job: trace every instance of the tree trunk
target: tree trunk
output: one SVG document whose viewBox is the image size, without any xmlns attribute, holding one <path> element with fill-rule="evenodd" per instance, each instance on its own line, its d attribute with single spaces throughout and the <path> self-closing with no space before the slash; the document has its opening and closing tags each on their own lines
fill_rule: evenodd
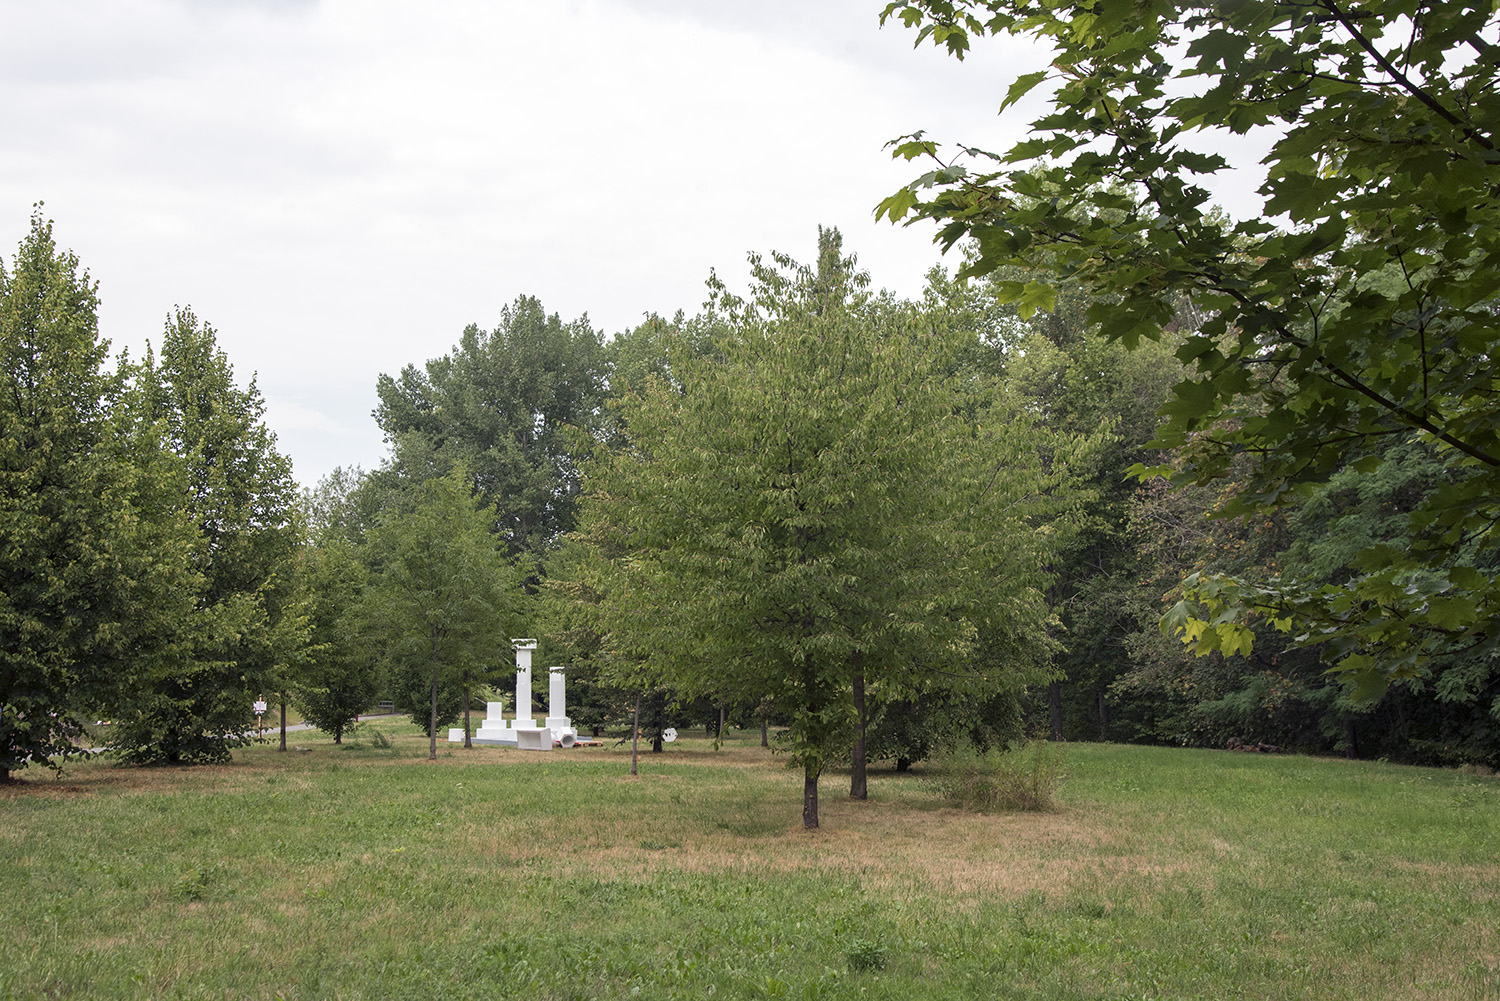
<svg viewBox="0 0 1500 1001">
<path fill-rule="evenodd" d="M 819 829 L 818 804 L 818 780 L 821 766 L 810 761 L 804 765 L 804 794 L 803 817 L 804 829 Z"/>
<path fill-rule="evenodd" d="M 280 742 L 279 751 L 284 752 L 288 749 L 286 740 L 287 726 L 286 711 L 287 707 L 284 694 L 281 694 L 279 707 L 280 715 Z"/>
<path fill-rule="evenodd" d="M 466 675 L 464 690 L 464 749 L 468 750 L 472 749 L 471 736 L 471 688 Z"/>
<path fill-rule="evenodd" d="M 438 670 L 434 665 L 430 688 L 430 712 L 429 735 L 429 760 L 436 761 L 436 734 L 438 687 Z"/>
<path fill-rule="evenodd" d="M 725 724 L 725 706 L 721 703 L 719 707 L 718 720 L 718 727 L 716 739 L 716 743 L 721 743 Z"/>
<path fill-rule="evenodd" d="M 1052 681 L 1048 687 L 1048 693 L 1051 716 L 1051 740 L 1059 742 L 1063 740 L 1063 722 L 1060 689 L 1060 682 Z"/>
<path fill-rule="evenodd" d="M 1099 736 L 1101 741 L 1108 741 L 1110 718 L 1108 705 L 1105 690 L 1101 689 L 1097 697 L 1099 720 Z"/>
<path fill-rule="evenodd" d="M 762 715 L 761 724 L 761 745 L 764 749 L 769 747 L 768 738 L 768 721 L 766 717 Z"/>
<path fill-rule="evenodd" d="M 867 800 L 867 781 L 866 736 L 867 718 L 865 680 L 862 669 L 857 666 L 853 679 L 853 700 L 857 716 L 857 728 L 852 757 L 850 799 Z"/>
<path fill-rule="evenodd" d="M 633 777 L 638 774 L 638 752 L 641 694 L 638 693 L 634 708 L 632 732 L 632 749 L 630 773 Z"/>
</svg>

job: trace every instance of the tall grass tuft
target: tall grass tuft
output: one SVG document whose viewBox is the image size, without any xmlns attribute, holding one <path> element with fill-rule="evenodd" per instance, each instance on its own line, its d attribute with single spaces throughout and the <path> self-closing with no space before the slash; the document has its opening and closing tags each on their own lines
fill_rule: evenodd
<svg viewBox="0 0 1500 1001">
<path fill-rule="evenodd" d="M 1064 744 L 1032 739 L 1013 743 L 1007 748 L 981 751 L 966 742 L 937 757 L 935 783 L 944 798 L 965 808 L 983 812 L 996 811 L 1031 811 L 1052 812 L 1057 810 L 1056 791 L 1066 779 Z"/>
</svg>

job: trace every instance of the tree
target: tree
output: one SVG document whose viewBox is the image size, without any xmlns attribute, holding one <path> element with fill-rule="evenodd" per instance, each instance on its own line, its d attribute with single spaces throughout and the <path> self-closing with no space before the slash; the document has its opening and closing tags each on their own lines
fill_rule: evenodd
<svg viewBox="0 0 1500 1001">
<path fill-rule="evenodd" d="M 360 559 L 360 547 L 379 510 L 376 497 L 360 469 L 338 467 L 302 495 L 301 504 L 309 538 L 298 553 L 297 577 L 308 625 L 308 647 L 304 664 L 295 681 L 294 701 L 309 722 L 334 736 L 336 744 L 355 724 L 358 715 L 370 707 L 379 691 L 378 661 L 361 624 L 360 609 L 369 570 Z"/>
<path fill-rule="evenodd" d="M 1043 470 L 1038 438 L 1022 413 L 991 423 L 969 419 L 968 386 L 952 377 L 952 357 L 966 334 L 924 323 L 914 308 L 868 292 L 868 278 L 841 255 L 837 231 L 820 231 L 819 266 L 810 269 L 778 254 L 770 266 L 753 255 L 751 296 L 741 300 L 713 281 L 714 306 L 725 326 L 715 352 L 684 357 L 673 365 L 671 384 L 658 379 L 619 402 L 627 444 L 619 450 L 600 449 L 587 471 L 581 536 L 595 547 L 606 573 L 599 590 L 611 648 L 688 697 L 755 703 L 768 696 L 788 709 L 790 764 L 803 770 L 803 823 L 818 827 L 818 779 L 826 762 L 848 751 L 859 730 L 853 693 L 859 680 L 893 698 L 931 676 L 982 689 L 990 681 L 966 662 L 976 634 L 1005 633 L 1015 653 L 1034 653 L 1045 638 L 1038 572 L 1049 538 L 1030 521 L 1050 506 L 1049 491 L 1063 481 L 1069 449 L 1058 448 L 1053 470 Z"/>
<path fill-rule="evenodd" d="M 309 635 L 308 661 L 296 680 L 294 700 L 308 722 L 333 735 L 336 745 L 374 701 L 378 691 L 377 661 L 359 629 L 358 612 L 367 573 L 351 543 L 331 532 L 304 548 L 299 555 L 299 572 L 306 595 Z"/>
<path fill-rule="evenodd" d="M 171 658 L 176 632 L 186 620 L 198 582 L 187 565 L 186 526 L 171 505 L 160 505 L 159 446 L 148 430 L 133 436 L 118 377 L 103 370 L 109 344 L 97 336 L 97 288 L 72 254 L 57 252 L 50 225 L 37 213 L 8 270 L 0 260 L 0 783 L 30 763 L 55 768 L 80 750 L 74 744 L 84 713 L 104 711 L 113 701 L 116 680 L 143 662 Z"/>
<path fill-rule="evenodd" d="M 363 619 L 382 647 L 394 678 L 404 691 L 420 687 L 428 705 L 429 759 L 436 760 L 436 736 L 440 723 L 440 702 L 445 691 L 468 697 L 467 688 L 498 670 L 508 657 L 510 631 L 519 615 L 523 569 L 498 550 L 500 539 L 491 532 L 496 513 L 470 492 L 467 470 L 460 466 L 443 478 L 429 480 L 402 506 L 383 509 L 369 538 L 368 551 L 372 572 L 365 594 Z M 418 699 L 406 700 L 415 709 Z"/>
<path fill-rule="evenodd" d="M 897 157 L 935 159 L 937 167 L 883 202 L 877 212 L 894 220 L 935 219 L 943 246 L 971 236 L 979 249 L 970 273 L 1042 265 L 1077 279 L 1095 299 L 1090 318 L 1126 346 L 1157 337 L 1184 299 L 1204 317 L 1177 353 L 1196 373 L 1176 385 L 1159 442 L 1183 456 L 1171 473 L 1178 482 L 1206 483 L 1225 477 L 1240 456 L 1254 459 L 1227 512 L 1245 514 L 1275 507 L 1350 463 L 1367 473 L 1385 462 L 1385 441 L 1428 441 L 1453 474 L 1434 484 L 1406 516 L 1399 543 L 1375 543 L 1358 554 L 1345 581 L 1199 574 L 1165 623 L 1203 653 L 1248 651 L 1254 622 L 1291 629 L 1373 697 L 1392 679 L 1414 677 L 1431 658 L 1466 650 L 1492 656 L 1500 642 L 1500 585 L 1494 558 L 1500 525 L 1500 390 L 1494 362 L 1500 343 L 1500 294 L 1492 276 L 1500 259 L 1500 183 L 1497 13 L 1491 6 L 1336 0 L 1295 3 L 1029 3 L 1022 0 L 914 0 L 889 4 L 884 11 L 961 58 L 975 36 L 1029 34 L 1053 49 L 1052 68 L 1017 78 L 1001 110 L 1046 83 L 1052 102 L 1022 141 L 1001 155 L 968 149 L 954 159 L 920 134 L 896 143 Z M 1274 137 L 1263 185 L 1264 217 L 1235 222 L 1209 210 L 1199 178 L 1227 168 L 1216 137 L 1254 133 Z M 1051 302 L 1049 275 L 1037 272 L 1007 293 L 1031 308 Z"/>
<path fill-rule="evenodd" d="M 556 314 L 547 315 L 537 299 L 523 296 L 502 311 L 500 324 L 491 332 L 470 324 L 450 354 L 428 362 L 423 369 L 408 365 L 397 378 L 381 375 L 376 388 L 381 401 L 374 415 L 392 449 L 391 468 L 384 473 L 412 485 L 445 475 L 458 464 L 465 465 L 486 502 L 497 508 L 497 528 L 512 553 L 539 553 L 573 525 L 578 483 L 566 425 L 590 426 L 604 394 L 605 357 L 601 338 L 584 317 L 565 325 Z"/>
<path fill-rule="evenodd" d="M 177 309 L 166 323 L 159 357 L 151 352 L 133 371 L 133 393 L 144 424 L 159 429 L 180 470 L 180 491 L 174 501 L 188 514 L 196 533 L 193 562 L 204 583 L 199 598 L 190 654 L 137 673 L 119 694 L 119 721 L 110 746 L 133 763 L 226 761 L 231 746 L 242 743 L 251 700 L 262 687 L 279 694 L 284 705 L 290 693 L 292 672 L 306 649 L 305 620 L 294 585 L 293 559 L 301 538 L 295 516 L 297 495 L 289 461 L 277 451 L 274 436 L 264 424 L 264 403 L 253 379 L 244 390 L 235 385 L 233 369 L 213 330 L 187 309 Z"/>
</svg>

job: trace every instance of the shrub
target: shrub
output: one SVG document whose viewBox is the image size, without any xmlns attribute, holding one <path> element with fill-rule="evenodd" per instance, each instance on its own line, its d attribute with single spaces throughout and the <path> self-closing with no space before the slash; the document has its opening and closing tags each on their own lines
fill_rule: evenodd
<svg viewBox="0 0 1500 1001">
<path fill-rule="evenodd" d="M 1058 809 L 1054 793 L 1066 778 L 1063 744 L 1033 739 L 1012 743 L 1005 751 L 993 749 L 982 752 L 967 744 L 957 747 L 938 758 L 935 782 L 944 798 L 966 808 L 981 811 L 1009 810 L 1050 811 Z"/>
</svg>

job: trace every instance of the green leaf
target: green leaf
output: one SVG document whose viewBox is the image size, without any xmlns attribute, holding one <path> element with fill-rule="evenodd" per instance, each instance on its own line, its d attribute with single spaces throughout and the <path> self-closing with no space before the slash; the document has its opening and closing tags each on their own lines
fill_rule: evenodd
<svg viewBox="0 0 1500 1001">
<path fill-rule="evenodd" d="M 999 111 L 1003 112 L 1022 98 L 1050 75 L 1047 70 L 1020 75 L 1011 85 L 1008 90 L 1005 98 L 1000 106 Z"/>
</svg>

